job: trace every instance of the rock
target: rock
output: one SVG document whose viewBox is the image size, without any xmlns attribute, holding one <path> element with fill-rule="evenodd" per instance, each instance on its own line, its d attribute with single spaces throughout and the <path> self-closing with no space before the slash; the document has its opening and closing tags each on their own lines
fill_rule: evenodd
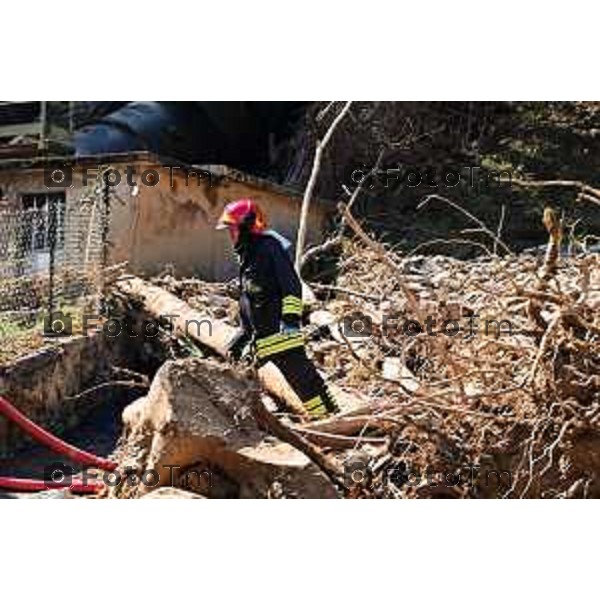
<svg viewBox="0 0 600 600">
<path fill-rule="evenodd" d="M 190 500 L 205 499 L 203 496 L 186 491 L 178 488 L 170 487 L 164 487 L 155 490 L 143 496 L 143 499 L 154 500 Z"/>
<path fill-rule="evenodd" d="M 412 372 L 407 368 L 402 359 L 395 357 L 385 357 L 383 361 L 382 370 L 382 377 L 388 381 L 395 381 L 401 383 L 403 387 L 411 392 L 415 392 L 419 389 L 420 385 Z"/>
<path fill-rule="evenodd" d="M 251 412 L 251 404 L 259 398 L 261 393 L 255 382 L 227 366 L 202 359 L 186 359 L 165 363 L 158 372 L 147 396 L 130 405 L 123 413 L 127 443 L 122 450 L 121 467 L 132 467 L 139 473 L 155 472 L 158 486 L 175 486 L 198 491 L 209 497 L 233 497 L 253 498 L 278 497 L 323 498 L 336 497 L 336 491 L 326 476 L 305 455 L 289 445 L 272 439 L 260 429 Z M 140 483 L 138 491 L 142 495 L 155 487 L 153 478 L 145 478 L 146 484 Z M 190 484 L 189 473 L 194 471 L 195 484 Z"/>
</svg>

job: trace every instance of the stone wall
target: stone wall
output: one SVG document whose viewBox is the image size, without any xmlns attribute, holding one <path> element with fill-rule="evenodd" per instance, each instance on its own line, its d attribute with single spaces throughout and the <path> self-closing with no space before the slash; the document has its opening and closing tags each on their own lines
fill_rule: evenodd
<svg viewBox="0 0 600 600">
<path fill-rule="evenodd" d="M 80 392 L 107 378 L 110 366 L 122 353 L 122 345 L 100 334 L 73 337 L 59 344 L 18 359 L 12 363 L 0 366 L 0 393 L 29 418 L 44 428 L 48 428 L 59 435 L 61 430 L 77 424 L 78 420 L 90 409 L 90 403 L 98 396 L 76 397 Z M 14 450 L 28 438 L 21 431 L 0 414 L 0 455 Z"/>
</svg>

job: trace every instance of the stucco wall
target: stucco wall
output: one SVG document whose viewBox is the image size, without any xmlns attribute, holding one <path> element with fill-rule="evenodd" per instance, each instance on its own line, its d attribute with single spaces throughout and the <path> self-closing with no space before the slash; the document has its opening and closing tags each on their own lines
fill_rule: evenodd
<svg viewBox="0 0 600 600">
<path fill-rule="evenodd" d="M 144 275 L 153 275 L 173 264 L 177 273 L 185 276 L 196 275 L 209 280 L 221 280 L 234 276 L 236 268 L 227 233 L 213 229 L 226 202 L 242 197 L 250 197 L 259 202 L 268 215 L 270 225 L 294 242 L 302 198 L 291 196 L 278 188 L 251 179 L 240 181 L 227 176 L 186 177 L 181 169 L 169 171 L 159 163 L 144 160 L 129 163 L 135 168 L 137 185 L 132 188 L 126 181 L 124 163 L 110 165 L 122 174 L 121 183 L 113 188 L 114 197 L 111 203 L 110 242 L 110 258 L 112 262 L 128 261 L 131 271 Z M 0 185 L 10 204 L 17 202 L 20 194 L 48 192 L 44 184 L 43 170 L 0 171 Z M 322 205 L 316 203 L 310 214 L 308 241 L 312 243 L 320 240 L 325 226 L 326 212 Z M 73 173 L 73 185 L 65 190 L 67 204 L 72 206 L 86 194 L 82 185 L 81 166 L 77 166 Z M 141 172 L 153 168 L 160 174 L 155 186 L 141 185 Z"/>
</svg>

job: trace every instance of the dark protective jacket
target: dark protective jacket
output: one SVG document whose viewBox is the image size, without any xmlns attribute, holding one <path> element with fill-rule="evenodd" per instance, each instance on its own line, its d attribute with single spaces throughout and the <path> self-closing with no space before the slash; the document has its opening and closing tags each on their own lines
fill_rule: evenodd
<svg viewBox="0 0 600 600">
<path fill-rule="evenodd" d="M 267 233 L 252 235 L 237 248 L 240 262 L 240 316 L 245 337 L 254 342 L 258 359 L 263 359 L 286 350 L 302 346 L 303 340 L 301 332 L 281 333 L 281 324 L 299 325 L 302 312 L 302 292 L 301 283 L 288 252 L 277 238 Z"/>
<path fill-rule="evenodd" d="M 301 330 L 281 325 L 300 325 L 302 310 L 301 283 L 287 250 L 274 232 L 266 232 L 259 235 L 253 235 L 242 231 L 236 250 L 240 259 L 240 310 L 243 330 L 237 342 L 252 340 L 258 365 L 272 360 L 311 416 L 320 417 L 339 410 L 324 381 L 305 353 Z"/>
</svg>

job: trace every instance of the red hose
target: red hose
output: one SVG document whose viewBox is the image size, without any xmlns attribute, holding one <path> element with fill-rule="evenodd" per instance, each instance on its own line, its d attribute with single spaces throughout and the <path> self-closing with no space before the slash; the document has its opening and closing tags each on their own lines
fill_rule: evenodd
<svg viewBox="0 0 600 600">
<path fill-rule="evenodd" d="M 114 462 L 108 459 L 99 457 L 70 445 L 42 428 L 29 419 L 4 398 L 0 395 L 0 413 L 14 422 L 23 429 L 34 439 L 59 454 L 69 458 L 74 461 L 85 466 L 95 466 L 106 471 L 114 471 L 118 465 Z"/>
<path fill-rule="evenodd" d="M 84 494 L 88 493 L 95 494 L 99 493 L 103 488 L 102 484 L 97 482 L 85 484 L 80 480 L 75 479 L 69 484 L 48 482 L 41 480 L 0 477 L 0 488 L 22 492 L 37 492 L 46 491 L 50 489 L 60 489 L 69 488 L 72 492 Z"/>
</svg>

